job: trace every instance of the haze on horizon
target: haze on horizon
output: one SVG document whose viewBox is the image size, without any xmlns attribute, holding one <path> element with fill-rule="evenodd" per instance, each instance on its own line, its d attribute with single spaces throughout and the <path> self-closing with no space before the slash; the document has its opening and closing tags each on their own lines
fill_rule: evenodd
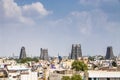
<svg viewBox="0 0 120 80">
<path fill-rule="evenodd" d="M 25 46 L 27 54 L 35 56 L 39 56 L 40 54 L 40 48 L 48 48 L 49 55 L 54 56 L 58 55 L 58 53 L 63 56 L 67 56 L 71 52 L 71 48 L 72 44 L 81 44 L 83 56 L 88 55 L 95 55 L 100 54 L 104 56 L 106 54 L 106 50 L 107 46 L 112 46 L 113 48 L 114 55 L 117 56 L 120 54 L 120 0 L 63 0 L 12 0 L 0 0 L 0 56 L 12 56 L 12 54 L 19 56 L 21 47 Z"/>
</svg>

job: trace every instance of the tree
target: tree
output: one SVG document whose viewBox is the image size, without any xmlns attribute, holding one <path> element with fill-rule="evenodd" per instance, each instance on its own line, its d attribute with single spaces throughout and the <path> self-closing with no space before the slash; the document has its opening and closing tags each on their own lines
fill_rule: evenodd
<svg viewBox="0 0 120 80">
<path fill-rule="evenodd" d="M 85 77 L 85 80 L 88 80 L 88 77 L 87 77 L 88 75 L 87 75 L 87 70 L 88 70 L 88 68 L 87 65 L 83 61 L 78 61 L 78 60 L 76 60 L 72 63 L 72 69 L 75 69 L 76 72 L 78 72 L 78 71 L 84 71 L 85 75 L 84 77 Z M 81 79 L 79 79 L 79 77 L 80 75 L 74 75 L 72 76 L 71 80 L 82 80 L 82 78 Z M 74 78 L 76 78 L 74 79 Z M 74 77 L 75 76 L 75 77 Z"/>
<path fill-rule="evenodd" d="M 115 61 L 113 61 L 112 64 L 113 67 L 117 67 L 117 65 Z"/>
<path fill-rule="evenodd" d="M 84 71 L 88 70 L 88 67 L 87 66 L 84 62 L 76 60 L 72 63 L 72 69 L 75 69 L 75 71 Z"/>
<path fill-rule="evenodd" d="M 94 57 L 90 56 L 88 58 L 90 61 L 94 61 Z"/>
<path fill-rule="evenodd" d="M 82 79 L 81 75 L 78 75 L 74 74 L 71 78 L 71 80 L 82 80 Z"/>
<path fill-rule="evenodd" d="M 22 63 L 25 63 L 29 61 L 32 61 L 32 58 L 28 57 L 27 58 L 19 59 L 20 61 L 18 62 Z"/>
<path fill-rule="evenodd" d="M 39 62 L 39 59 L 35 57 L 32 59 L 32 61 Z"/>
<path fill-rule="evenodd" d="M 61 80 L 71 80 L 69 76 L 63 76 Z"/>
<path fill-rule="evenodd" d="M 26 57 L 25 59 L 20 59 L 19 62 L 22 63 L 26 63 L 27 61 Z"/>
<path fill-rule="evenodd" d="M 31 61 L 39 62 L 39 59 L 35 57 L 33 58 L 28 57 L 26 58 L 21 59 L 17 59 L 15 60 L 19 63 L 25 63 Z"/>
<path fill-rule="evenodd" d="M 63 76 L 61 80 L 82 80 L 82 79 L 81 75 L 77 75 L 75 74 L 71 76 L 71 78 L 68 76 Z"/>
</svg>

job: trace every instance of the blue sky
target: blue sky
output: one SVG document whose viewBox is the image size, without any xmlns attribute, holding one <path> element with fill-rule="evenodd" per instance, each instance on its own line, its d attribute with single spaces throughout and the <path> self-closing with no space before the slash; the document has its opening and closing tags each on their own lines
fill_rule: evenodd
<svg viewBox="0 0 120 80">
<path fill-rule="evenodd" d="M 59 52 L 59 54 L 63 56 L 68 55 L 71 51 L 71 45 L 74 44 L 81 44 L 82 50 L 82 52 L 84 56 L 89 55 L 98 55 L 100 54 L 104 56 L 106 54 L 106 50 L 107 46 L 112 46 L 113 48 L 114 54 L 117 56 L 120 52 L 120 1 L 118 0 L 63 0 L 32 0 L 0 0 L 0 56 L 10 56 L 13 54 L 19 56 L 21 46 L 25 46 L 27 54 L 30 56 L 30 55 L 35 56 L 39 56 L 40 54 L 40 48 L 48 48 L 50 57 L 51 56 L 57 56 Z"/>
</svg>

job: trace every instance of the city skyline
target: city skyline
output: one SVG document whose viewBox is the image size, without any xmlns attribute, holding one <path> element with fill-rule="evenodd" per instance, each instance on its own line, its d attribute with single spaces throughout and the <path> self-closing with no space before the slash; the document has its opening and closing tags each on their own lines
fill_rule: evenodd
<svg viewBox="0 0 120 80">
<path fill-rule="evenodd" d="M 118 0 L 64 0 L 66 1 L 47 0 L 0 0 L 0 56 L 8 56 L 13 54 L 14 52 L 14 55 L 19 55 L 20 50 L 21 46 L 25 46 L 26 50 L 26 51 L 29 55 L 33 54 L 31 55 L 39 56 L 39 50 L 41 47 L 45 47 L 49 49 L 49 55 L 52 56 L 52 55 L 57 57 L 58 53 L 63 56 L 69 56 L 68 55 L 71 51 L 71 44 L 81 44 L 82 48 L 82 52 L 83 56 L 88 55 L 95 55 L 99 54 L 104 55 L 106 54 L 106 47 L 108 46 L 112 46 L 113 48 L 114 55 L 117 56 L 120 52 L 120 36 L 119 38 L 120 30 L 120 1 Z"/>
<path fill-rule="evenodd" d="M 40 48 L 40 52 L 38 53 L 41 53 L 36 55 L 32 54 L 28 54 L 30 53 L 26 54 L 26 51 L 24 46 L 21 47 L 20 52 L 18 55 L 14 55 L 14 53 L 12 53 L 12 54 L 5 57 L 15 57 L 21 59 L 21 58 L 30 57 L 39 57 L 40 59 L 44 59 L 45 56 L 45 59 L 47 54 L 47 57 L 58 57 L 59 53 L 61 57 L 62 56 L 68 56 L 68 58 L 73 59 L 80 58 L 78 57 L 92 56 L 96 56 L 100 55 L 105 57 L 107 59 L 111 59 L 112 58 L 113 59 L 115 57 L 119 57 L 120 54 L 116 55 L 112 54 L 114 53 L 113 47 L 112 49 L 112 46 L 107 46 L 107 51 L 103 54 L 88 55 L 86 55 L 82 54 L 81 44 L 73 44 L 71 45 L 72 47 L 70 51 L 71 52 L 66 54 L 68 55 L 61 55 L 58 51 L 58 55 L 56 52 L 56 55 L 52 55 L 50 54 L 49 56 L 48 48 Z"/>
</svg>

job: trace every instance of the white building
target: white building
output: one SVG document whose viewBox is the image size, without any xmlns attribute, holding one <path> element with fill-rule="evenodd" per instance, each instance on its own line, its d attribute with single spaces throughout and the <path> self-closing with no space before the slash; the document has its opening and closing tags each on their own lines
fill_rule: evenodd
<svg viewBox="0 0 120 80">
<path fill-rule="evenodd" d="M 37 72 L 32 72 L 31 69 L 24 66 L 10 66 L 6 67 L 8 68 L 8 79 L 13 80 L 19 80 L 17 79 L 22 80 L 38 80 Z"/>
<path fill-rule="evenodd" d="M 120 72 L 116 71 L 88 71 L 89 75 L 89 80 L 120 80 Z"/>
</svg>

